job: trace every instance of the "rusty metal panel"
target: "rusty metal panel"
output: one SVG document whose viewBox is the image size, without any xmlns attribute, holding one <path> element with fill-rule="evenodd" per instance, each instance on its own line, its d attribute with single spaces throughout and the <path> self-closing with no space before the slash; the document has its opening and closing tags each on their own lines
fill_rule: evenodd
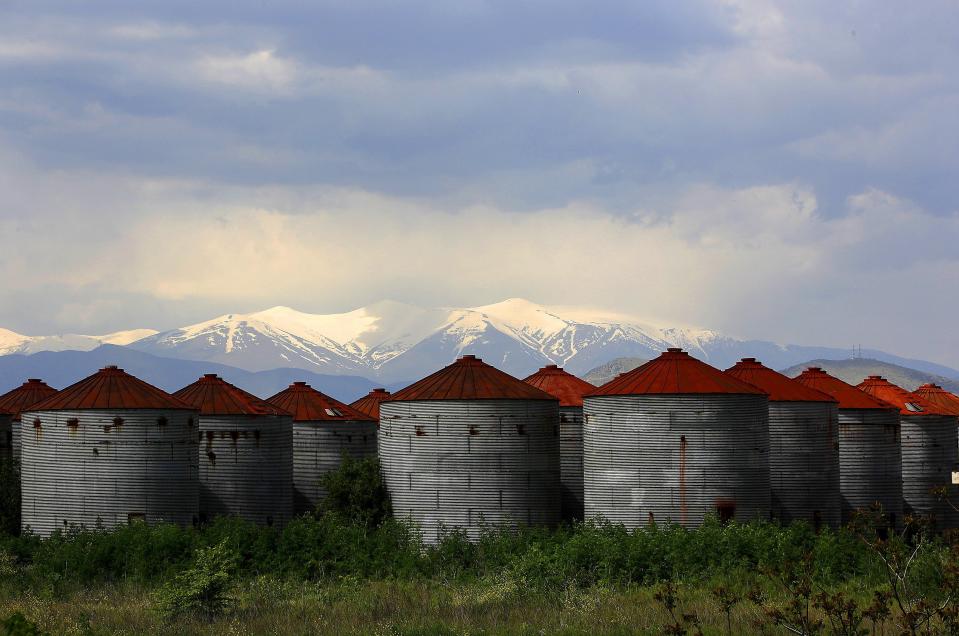
<svg viewBox="0 0 959 636">
<path fill-rule="evenodd" d="M 199 509 L 201 518 L 210 519 L 218 515 L 233 515 L 261 525 L 283 526 L 293 517 L 293 445 L 292 418 L 288 415 L 232 415 L 214 416 L 200 415 L 197 437 L 199 444 Z"/>
<path fill-rule="evenodd" d="M 824 524 L 837 528 L 841 522 L 839 474 L 838 412 L 836 402 L 813 402 L 769 401 L 770 452 L 769 459 L 772 515 L 784 523 L 800 520 L 804 520 L 815 526 Z"/>
<path fill-rule="evenodd" d="M 393 401 L 437 401 L 496 399 L 539 400 L 552 398 L 549 394 L 510 375 L 486 363 L 472 355 L 464 355 L 453 363 L 393 394 L 388 400 Z"/>
<path fill-rule="evenodd" d="M 586 519 L 598 517 L 633 528 L 651 523 L 673 522 L 688 527 L 699 526 L 707 514 L 714 513 L 725 519 L 745 520 L 770 517 L 768 409 L 766 395 L 756 394 L 713 393 L 705 394 L 663 395 L 659 394 L 586 396 L 584 403 L 584 498 Z"/>
<path fill-rule="evenodd" d="M 473 400 L 386 401 L 381 403 L 378 444 L 383 473 L 397 517 L 410 519 L 420 528 L 424 542 L 435 543 L 444 528 L 462 528 L 472 540 L 478 539 L 485 524 L 515 528 L 524 525 L 554 526 L 560 519 L 560 444 L 558 404 L 556 400 L 485 399 Z"/>
<path fill-rule="evenodd" d="M 197 521 L 197 441 L 196 413 L 180 409 L 139 409 L 135 410 L 66 410 L 26 412 L 22 415 L 21 456 L 22 528 L 43 536 L 72 525 L 110 528 L 141 520 L 148 523 L 167 522 L 188 525 Z"/>
<path fill-rule="evenodd" d="M 947 487 L 949 498 L 953 503 L 959 502 L 959 488 L 952 483 L 952 473 L 959 469 L 959 447 L 957 443 L 957 416 L 933 415 L 909 416 L 901 415 L 901 441 L 903 504 L 904 512 L 908 514 L 930 516 L 934 518 L 938 530 L 957 528 L 957 514 L 949 504 L 931 493 L 933 489 Z"/>
<path fill-rule="evenodd" d="M 721 371 L 691 356 L 680 348 L 669 348 L 658 357 L 642 365 L 611 380 L 588 395 L 596 396 L 633 395 L 695 395 L 720 393 L 725 394 L 763 394 L 760 389 Z"/>
<path fill-rule="evenodd" d="M 899 525 L 902 520 L 902 480 L 900 430 L 899 413 L 894 409 L 847 409 L 839 408 L 840 489 L 843 524 L 848 523 L 856 510 L 869 508 L 878 502 L 883 508 L 893 525 Z"/>
<path fill-rule="evenodd" d="M 377 452 L 377 423 L 372 420 L 325 420 L 321 421 L 296 421 L 293 425 L 293 465 L 294 507 L 297 514 L 310 512 L 323 502 L 327 493 L 321 482 L 322 477 L 340 466 L 344 454 L 356 458 L 375 456 Z"/>
</svg>

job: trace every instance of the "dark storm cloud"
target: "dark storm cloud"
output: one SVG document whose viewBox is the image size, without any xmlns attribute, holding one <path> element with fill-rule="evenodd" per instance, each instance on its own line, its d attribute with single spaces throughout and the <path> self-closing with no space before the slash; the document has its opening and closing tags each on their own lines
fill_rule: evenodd
<svg viewBox="0 0 959 636">
<path fill-rule="evenodd" d="M 815 342 L 846 341 L 865 329 L 879 346 L 883 333 L 903 335 L 912 327 L 900 314 L 883 317 L 868 289 L 876 270 L 893 277 L 911 302 L 934 296 L 939 313 L 959 310 L 948 291 L 955 271 L 959 110 L 959 7 L 942 1 L 912 6 L 752 0 L 677 2 L 49 2 L 34 0 L 0 6 L 0 188 L 6 195 L 0 227 L 21 249 L 0 253 L 0 325 L 31 332 L 173 326 L 219 313 L 284 303 L 315 311 L 342 310 L 406 289 L 414 302 L 470 304 L 518 294 L 568 305 L 579 300 L 642 313 L 649 297 L 665 315 L 750 335 Z M 573 299 L 555 281 L 582 275 L 573 264 L 550 279 L 525 260 L 524 248 L 538 256 L 543 235 L 553 244 L 591 235 L 602 258 L 585 269 L 597 278 L 614 265 L 626 273 L 606 286 L 584 281 Z M 369 256 L 379 267 L 344 269 L 320 285 L 302 275 L 331 252 L 327 242 L 371 244 L 378 227 L 419 245 L 418 258 L 393 262 L 381 253 Z M 500 252 L 492 240 L 478 257 L 495 269 L 488 279 L 430 263 L 451 244 L 468 251 L 472 234 L 486 229 L 510 235 L 512 251 Z M 677 283 L 641 274 L 661 262 Z M 945 331 L 946 321 L 924 315 L 924 332 Z M 944 343 L 932 337 L 916 346 L 936 353 Z M 625 235 L 642 249 L 612 243 Z M 219 262 L 236 250 L 244 263 Z M 238 246 L 216 241 L 221 228 Z M 557 219 L 553 236 L 542 215 Z M 619 288 L 638 286 L 626 301 Z M 750 310 L 759 294 L 769 302 Z M 377 236 L 380 252 L 393 246 Z"/>
<path fill-rule="evenodd" d="M 532 208 L 586 197 L 627 209 L 652 186 L 708 180 L 733 186 L 802 178 L 835 204 L 868 186 L 882 186 L 938 210 L 957 194 L 945 167 L 956 162 L 957 125 L 951 116 L 957 81 L 947 71 L 957 52 L 948 27 L 956 10 L 923 6 L 908 16 L 885 10 L 854 11 L 804 3 L 782 9 L 767 4 L 503 2 L 167 3 L 119 3 L 25 3 L 6 10 L 7 56 L 0 68 L 0 82 L 10 89 L 0 120 L 6 138 L 43 165 L 61 168 L 93 165 L 157 176 L 198 176 L 240 184 L 341 184 L 397 194 L 444 196 L 487 185 L 487 196 L 501 204 Z M 557 186 L 542 183 L 579 162 L 578 177 Z M 912 142 L 925 150 L 899 158 Z M 527 176 L 504 186 L 503 173 Z M 873 138 L 886 139 L 884 147 L 870 147 Z"/>
</svg>

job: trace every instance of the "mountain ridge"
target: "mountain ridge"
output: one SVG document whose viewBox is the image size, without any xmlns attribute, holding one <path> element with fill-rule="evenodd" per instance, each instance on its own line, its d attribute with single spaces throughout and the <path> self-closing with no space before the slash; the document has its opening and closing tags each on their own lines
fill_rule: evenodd
<svg viewBox="0 0 959 636">
<path fill-rule="evenodd" d="M 98 336 L 75 334 L 49 335 L 43 336 L 28 336 L 0 327 L 0 356 L 19 354 L 30 354 L 45 351 L 65 351 L 69 350 L 86 351 L 94 349 L 104 344 L 124 346 L 146 337 L 152 336 L 160 332 L 152 329 L 136 329 L 120 331 Z"/>
<path fill-rule="evenodd" d="M 191 383 L 206 373 L 215 373 L 230 382 L 262 398 L 268 398 L 296 381 L 306 381 L 319 390 L 341 401 L 350 402 L 368 393 L 370 389 L 384 385 L 366 378 L 346 375 L 324 375 L 301 369 L 283 368 L 254 372 L 215 363 L 159 357 L 123 346 L 104 345 L 89 351 L 50 351 L 27 355 L 19 354 L 0 356 L 0 394 L 18 386 L 27 378 L 36 377 L 42 379 L 55 388 L 62 389 L 108 365 L 117 365 L 134 375 L 168 392 L 173 392 Z M 405 383 L 385 383 L 385 388 L 395 390 L 404 387 Z"/>
<path fill-rule="evenodd" d="M 866 358 L 854 358 L 845 360 L 835 360 L 815 359 L 783 370 L 782 374 L 795 378 L 810 366 L 818 367 L 846 382 L 855 386 L 871 375 L 881 375 L 891 382 L 909 391 L 914 391 L 920 384 L 933 383 L 938 384 L 948 391 L 959 394 L 959 380 L 879 360 Z"/>
<path fill-rule="evenodd" d="M 516 297 L 498 303 L 464 308 L 447 307 L 425 308 L 389 300 L 337 314 L 308 314 L 283 305 L 247 314 L 225 314 L 209 320 L 153 334 L 126 344 L 129 348 L 162 357 L 222 364 L 252 372 L 281 368 L 296 368 L 327 375 L 356 375 L 384 383 L 423 377 L 468 352 L 520 378 L 547 364 L 557 364 L 577 375 L 617 358 L 654 358 L 667 347 L 678 346 L 712 365 L 725 368 L 746 356 L 756 357 L 771 367 L 782 368 L 812 359 L 833 359 L 847 357 L 846 349 L 796 345 L 733 338 L 708 329 L 662 326 L 627 315 L 581 307 L 549 307 Z M 863 350 L 864 355 L 931 373 L 959 379 L 959 371 L 927 361 L 905 358 L 874 350 Z M 90 341 L 84 341 L 84 349 L 92 348 Z"/>
</svg>

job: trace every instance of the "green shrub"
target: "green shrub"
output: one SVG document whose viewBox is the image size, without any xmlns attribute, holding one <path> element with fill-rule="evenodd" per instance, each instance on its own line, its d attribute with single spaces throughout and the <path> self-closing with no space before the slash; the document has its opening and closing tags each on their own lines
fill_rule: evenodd
<svg viewBox="0 0 959 636">
<path fill-rule="evenodd" d="M 369 457 L 360 459 L 354 458 L 344 453 L 339 468 L 323 476 L 322 483 L 328 494 L 322 505 L 322 511 L 333 513 L 350 522 L 365 525 L 370 528 L 375 528 L 393 516 L 390 497 L 382 478 L 378 457 Z"/>
<path fill-rule="evenodd" d="M 233 581 L 236 563 L 236 558 L 228 545 L 228 541 L 224 540 L 214 546 L 197 549 L 192 566 L 175 576 L 173 580 L 164 586 L 158 594 L 157 608 L 165 617 L 172 618 L 184 613 L 200 613 L 210 620 L 226 611 L 233 602 L 228 593 Z"/>
<path fill-rule="evenodd" d="M 707 581 L 713 578 L 748 577 L 757 572 L 810 558 L 817 582 L 829 585 L 859 578 L 876 584 L 886 577 L 880 560 L 849 530 L 815 532 L 806 524 L 781 525 L 765 522 L 721 524 L 713 518 L 694 530 L 664 523 L 632 530 L 611 523 L 590 522 L 557 528 L 485 529 L 477 542 L 469 542 L 461 531 L 450 530 L 437 545 L 423 546 L 414 527 L 390 517 L 371 527 L 368 517 L 354 518 L 331 510 L 317 517 L 303 515 L 281 528 L 266 528 L 235 518 L 221 517 L 199 528 L 137 524 L 108 531 L 71 529 L 42 540 L 32 535 L 0 537 L 0 552 L 5 560 L 0 575 L 19 588 L 60 590 L 63 584 L 85 584 L 97 582 L 132 582 L 150 584 L 166 580 L 190 567 L 196 550 L 227 544 L 239 577 L 269 575 L 299 580 L 318 580 L 356 577 L 363 579 L 430 579 L 471 582 L 507 574 L 539 588 L 648 585 L 670 580 Z M 922 557 L 933 564 L 948 547 L 937 539 Z"/>
<path fill-rule="evenodd" d="M 38 625 L 30 621 L 21 612 L 17 612 L 0 622 L 0 635 L 5 636 L 48 636 L 47 632 L 41 630 Z"/>
</svg>

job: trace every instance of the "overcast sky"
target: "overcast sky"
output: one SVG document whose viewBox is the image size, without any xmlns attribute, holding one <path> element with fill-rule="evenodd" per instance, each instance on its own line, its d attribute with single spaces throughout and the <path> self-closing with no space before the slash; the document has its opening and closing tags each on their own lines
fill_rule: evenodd
<svg viewBox="0 0 959 636">
<path fill-rule="evenodd" d="M 134 327 L 171 328 L 213 317 L 283 304 L 314 312 L 343 311 L 386 298 L 427 305 L 477 305 L 517 296 L 547 304 L 582 304 L 635 314 L 652 322 L 709 327 L 732 335 L 806 344 L 873 347 L 959 366 L 959 6 L 953 1 L 912 3 L 731 0 L 726 2 L 396 1 L 51 2 L 6 0 L 0 11 L 0 325 L 22 333 L 103 332 Z"/>
</svg>

